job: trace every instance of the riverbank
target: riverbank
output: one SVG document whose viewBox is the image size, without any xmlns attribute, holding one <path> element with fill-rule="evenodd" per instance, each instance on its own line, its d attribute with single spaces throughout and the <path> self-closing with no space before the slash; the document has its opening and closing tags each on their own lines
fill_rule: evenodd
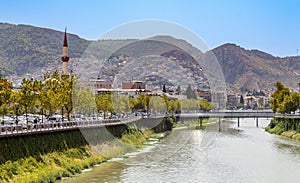
<svg viewBox="0 0 300 183">
<path fill-rule="evenodd" d="M 15 182 L 19 183 L 28 182 L 53 182 L 61 179 L 64 177 L 71 177 L 79 173 L 83 170 L 94 166 L 94 165 L 102 163 L 114 157 L 118 157 L 119 155 L 134 151 L 138 148 L 141 147 L 143 142 L 153 134 L 153 130 L 139 130 L 134 126 L 130 126 L 127 132 L 122 134 L 121 138 L 95 145 L 88 145 L 78 148 L 71 148 L 66 150 L 58 151 L 37 156 L 31 156 L 14 161 L 8 161 L 0 165 L 0 182 Z"/>
<path fill-rule="evenodd" d="M 222 125 L 226 125 L 220 132 L 216 127 L 211 131 L 198 130 L 193 127 L 185 127 L 174 129 L 168 137 L 144 148 L 140 149 L 135 153 L 130 153 L 97 166 L 90 171 L 70 179 L 62 181 L 62 183 L 80 183 L 103 182 L 296 182 L 300 177 L 299 170 L 300 166 L 299 162 L 300 154 L 299 143 L 288 139 L 269 134 L 260 128 L 255 128 L 256 119 L 252 118 L 245 118 L 240 121 L 242 125 L 238 128 L 236 124 L 236 120 L 233 122 L 222 121 Z M 259 127 L 265 127 L 270 123 L 270 119 L 260 120 Z M 218 128 L 218 121 L 213 125 Z"/>
<path fill-rule="evenodd" d="M 300 141 L 300 135 L 299 131 L 300 127 L 299 126 L 300 122 L 298 120 L 294 120 L 281 118 L 273 118 L 270 123 L 265 129 L 265 131 L 270 132 L 268 133 L 279 135 L 290 138 L 294 140 Z"/>
</svg>

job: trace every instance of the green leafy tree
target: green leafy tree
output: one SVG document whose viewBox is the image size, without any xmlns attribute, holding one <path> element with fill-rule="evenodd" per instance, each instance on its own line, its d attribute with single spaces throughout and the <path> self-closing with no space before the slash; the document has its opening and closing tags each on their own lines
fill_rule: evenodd
<svg viewBox="0 0 300 183">
<path fill-rule="evenodd" d="M 158 113 L 163 113 L 167 111 L 167 105 L 165 101 L 162 97 L 158 96 L 151 96 L 150 99 L 149 105 L 149 109 L 151 113 L 155 113 L 160 112 Z"/>
<path fill-rule="evenodd" d="M 18 122 L 17 116 L 19 115 L 20 107 L 21 107 L 20 104 L 20 99 L 21 101 L 20 95 L 18 91 L 15 91 L 14 93 L 13 91 L 10 97 L 10 102 L 12 105 L 12 109 L 14 112 L 16 116 L 16 125 Z"/>
<path fill-rule="evenodd" d="M 9 102 L 12 92 L 12 83 L 7 81 L 8 80 L 4 78 L 0 78 L 0 105 L 2 110 L 0 111 L 2 111 L 2 115 L 5 115 L 6 114 L 8 110 L 7 109 L 7 104 L 9 104 L 10 100 Z"/>
<path fill-rule="evenodd" d="M 149 110 L 150 96 L 143 94 L 140 94 L 137 98 L 140 106 L 141 105 L 143 108 L 144 111 L 145 109 L 148 114 L 149 111 L 147 110 Z"/>
<path fill-rule="evenodd" d="M 137 99 L 131 96 L 130 96 L 128 100 L 129 100 L 129 106 L 132 112 L 134 112 L 138 110 L 143 108 L 143 106 L 141 105 L 139 105 L 139 103 Z"/>
<path fill-rule="evenodd" d="M 22 81 L 20 89 L 20 105 L 22 105 L 24 107 L 26 116 L 26 121 L 28 124 L 28 118 L 27 113 L 28 115 L 28 109 L 33 106 L 35 101 L 34 84 L 34 80 L 32 79 L 28 79 L 24 78 Z"/>
<path fill-rule="evenodd" d="M 102 111 L 104 113 L 104 117 L 108 116 L 107 115 L 107 111 L 108 112 L 112 113 L 113 112 L 113 108 L 112 104 L 111 97 L 110 93 L 102 93 L 104 94 L 99 94 L 96 98 L 96 105 L 98 112 Z"/>
<path fill-rule="evenodd" d="M 128 102 L 128 98 L 125 96 L 118 96 L 112 95 L 111 97 L 112 101 L 113 111 L 116 113 L 122 113 L 129 112 L 130 110 L 129 104 Z"/>
<path fill-rule="evenodd" d="M 66 110 L 68 121 L 70 121 L 70 115 L 73 109 L 73 100 L 72 96 L 75 91 L 73 91 L 73 86 L 77 84 L 77 78 L 74 74 L 72 70 L 70 73 L 70 76 L 62 76 L 61 79 L 61 88 L 60 92 L 61 98 L 60 96 L 61 102 L 62 110 Z M 90 98 L 92 97 L 88 96 L 87 101 L 88 99 L 92 101 L 87 102 L 93 104 L 95 103 L 94 97 Z M 94 109 L 89 111 L 94 111 L 95 106 L 94 104 L 93 107 L 89 107 L 89 109 L 94 108 Z"/>
<path fill-rule="evenodd" d="M 60 94 L 62 90 L 61 87 L 61 80 L 59 72 L 56 70 L 55 72 L 50 75 L 45 75 L 44 83 L 45 85 L 45 89 L 44 93 L 43 93 L 46 100 L 44 101 L 45 103 L 45 108 L 48 112 L 49 115 L 53 115 L 62 105 L 61 97 L 61 94 Z"/>
<path fill-rule="evenodd" d="M 212 109 L 212 104 L 206 100 L 199 100 L 199 105 L 201 110 L 206 111 L 208 111 Z"/>
<path fill-rule="evenodd" d="M 290 93 L 290 95 L 287 95 L 285 96 L 283 101 L 281 105 L 279 105 L 279 107 L 278 111 L 284 113 L 290 113 L 297 110 L 299 107 L 300 101 L 300 97 L 298 93 L 294 92 Z"/>
<path fill-rule="evenodd" d="M 180 101 L 177 99 L 173 99 L 175 100 L 170 100 L 167 102 L 168 110 L 170 113 L 174 113 L 175 111 L 179 111 L 181 107 L 180 105 Z"/>
<path fill-rule="evenodd" d="M 240 103 L 238 103 L 236 107 L 239 108 L 243 108 L 244 106 L 244 104 Z"/>
<path fill-rule="evenodd" d="M 284 108 L 283 110 L 282 104 L 286 95 L 287 97 L 290 93 L 290 90 L 284 86 L 281 82 L 278 82 L 274 85 L 276 86 L 276 90 L 275 91 L 271 96 L 272 97 L 270 101 L 272 110 L 274 112 L 279 112 L 284 113 Z"/>
<path fill-rule="evenodd" d="M 198 110 L 200 109 L 199 102 L 198 100 L 194 99 L 185 99 L 180 101 L 181 103 L 181 109 L 187 111 Z"/>
<path fill-rule="evenodd" d="M 96 100 L 92 92 L 88 89 L 82 89 L 77 93 L 76 100 L 74 97 L 74 104 L 75 112 L 81 114 L 83 114 L 89 116 L 97 111 L 96 102 Z M 105 104 L 101 104 L 103 105 Z M 104 106 L 100 106 L 102 107 Z"/>
<path fill-rule="evenodd" d="M 42 123 L 44 120 L 44 114 L 46 113 L 44 113 L 46 106 L 48 100 L 49 100 L 46 94 L 47 92 L 47 88 L 44 86 L 46 86 L 44 82 L 40 81 L 37 81 L 34 86 L 35 88 L 36 93 L 37 93 L 36 97 L 35 101 L 36 99 L 36 105 L 37 105 L 41 115 L 42 115 Z"/>
</svg>

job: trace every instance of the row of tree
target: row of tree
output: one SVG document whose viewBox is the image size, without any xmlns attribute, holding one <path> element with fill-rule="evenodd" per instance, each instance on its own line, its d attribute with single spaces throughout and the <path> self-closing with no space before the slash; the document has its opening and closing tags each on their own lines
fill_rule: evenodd
<svg viewBox="0 0 300 183">
<path fill-rule="evenodd" d="M 29 79 L 24 78 L 19 89 L 13 90 L 12 83 L 7 81 L 7 79 L 3 78 L 0 81 L 0 95 L 1 115 L 7 115 L 8 113 L 12 113 L 16 115 L 22 114 L 35 113 L 45 114 L 49 115 L 53 115 L 57 110 L 61 110 L 63 115 L 65 110 L 69 118 L 71 112 L 73 108 L 72 101 L 72 86 L 75 78 L 74 74 L 71 74 L 70 77 L 61 77 L 57 70 L 52 74 L 44 74 L 44 81 Z"/>
<path fill-rule="evenodd" d="M 212 109 L 213 105 L 205 100 L 189 99 L 185 99 L 181 100 L 168 98 L 166 95 L 162 96 L 152 96 L 144 94 L 140 94 L 136 97 L 128 96 L 130 97 L 124 96 L 117 96 L 111 93 L 104 93 L 98 95 L 95 99 L 96 103 L 96 107 L 98 112 L 104 112 L 105 117 L 107 113 L 113 114 L 114 113 L 121 113 L 142 111 L 148 114 L 161 114 L 168 113 L 172 114 L 177 113 L 183 111 L 190 111 L 201 110 L 208 111 Z M 87 109 L 88 106 L 81 107 Z"/>
<path fill-rule="evenodd" d="M 271 109 L 272 107 L 273 112 L 284 113 L 290 113 L 296 111 L 298 108 L 299 110 L 300 102 L 300 94 L 296 92 L 292 92 L 281 83 L 282 82 L 278 82 L 275 84 L 276 88 L 275 92 L 271 95 L 272 98 L 270 102 L 271 104 Z"/>
<path fill-rule="evenodd" d="M 135 97 L 129 96 L 119 95 L 115 93 L 103 93 L 96 96 L 87 88 L 83 88 L 78 85 L 78 78 L 71 72 L 70 77 L 63 76 L 62 78 L 57 70 L 53 74 L 45 74 L 43 81 L 30 79 L 23 79 L 20 88 L 21 89 L 13 90 L 12 83 L 4 79 L 0 79 L 0 98 L 1 114 L 5 115 L 9 114 L 16 115 L 32 113 L 38 113 L 44 115 L 52 115 L 58 112 L 62 115 L 67 115 L 69 121 L 71 114 L 83 114 L 89 116 L 96 113 L 103 112 L 105 116 L 108 114 L 120 114 L 130 112 L 142 111 L 148 114 L 176 113 L 182 111 L 201 110 L 208 111 L 214 106 L 205 100 L 200 100 L 190 97 L 184 100 L 172 99 L 168 98 L 166 95 L 160 96 L 152 96 L 145 94 L 140 94 Z"/>
</svg>

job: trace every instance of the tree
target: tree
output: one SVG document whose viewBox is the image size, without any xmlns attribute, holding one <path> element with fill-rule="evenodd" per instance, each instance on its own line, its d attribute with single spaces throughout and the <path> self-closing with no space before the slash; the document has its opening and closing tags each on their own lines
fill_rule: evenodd
<svg viewBox="0 0 300 183">
<path fill-rule="evenodd" d="M 62 106 L 61 96 L 60 94 L 62 90 L 61 87 L 61 80 L 59 72 L 56 70 L 55 72 L 50 75 L 51 74 L 48 74 L 44 76 L 45 92 L 42 93 L 46 96 L 43 96 L 47 99 L 43 102 L 45 102 L 45 109 L 49 111 L 49 115 L 53 115 L 55 112 L 57 110 Z"/>
<path fill-rule="evenodd" d="M 111 95 L 113 110 L 116 113 L 121 113 L 128 112 L 130 109 L 128 102 L 128 98 L 125 96 L 117 96 L 113 95 L 112 97 Z"/>
<path fill-rule="evenodd" d="M 14 91 L 16 92 L 12 92 L 10 99 L 11 104 L 13 104 L 12 107 L 13 107 L 13 111 L 15 111 L 16 120 L 16 124 L 18 124 L 18 116 L 17 118 L 20 108 L 20 99 L 21 101 L 20 95 L 18 91 Z"/>
<path fill-rule="evenodd" d="M 240 103 L 238 103 L 236 107 L 239 108 L 243 108 L 244 106 L 244 104 Z"/>
<path fill-rule="evenodd" d="M 129 98 L 129 106 L 132 112 L 136 111 L 142 108 L 142 106 L 139 106 L 139 103 L 137 99 L 131 96 Z"/>
<path fill-rule="evenodd" d="M 240 102 L 239 103 L 244 105 L 244 99 L 242 94 L 240 97 Z"/>
<path fill-rule="evenodd" d="M 74 97 L 74 103 L 73 101 L 75 111 L 76 113 L 83 114 L 89 116 L 95 112 L 97 111 L 97 107 L 96 100 L 92 92 L 88 89 L 81 89 L 77 94 L 75 99 Z M 102 104 L 103 106 L 103 103 Z"/>
<path fill-rule="evenodd" d="M 300 97 L 298 93 L 294 92 L 289 95 L 285 96 L 283 101 L 281 105 L 279 107 L 279 112 L 286 113 L 290 113 L 297 110 L 299 108 L 300 102 Z"/>
<path fill-rule="evenodd" d="M 164 99 L 162 97 L 158 96 L 152 96 L 149 103 L 149 109 L 147 110 L 151 110 L 151 113 L 157 113 L 155 112 L 163 113 L 161 112 L 165 113 L 167 110 L 167 104 L 166 104 Z"/>
<path fill-rule="evenodd" d="M 271 96 L 272 97 L 270 101 L 272 110 L 274 112 L 279 112 L 284 113 L 284 111 L 281 105 L 283 102 L 286 95 L 287 97 L 290 93 L 290 90 L 284 86 L 281 82 L 278 82 L 274 85 L 276 86 L 276 90 L 275 91 Z"/>
<path fill-rule="evenodd" d="M 181 93 L 181 89 L 180 85 L 178 85 L 177 90 L 178 95 L 182 94 Z"/>
<path fill-rule="evenodd" d="M 42 116 L 42 123 L 44 120 L 44 110 L 45 110 L 48 98 L 46 94 L 46 90 L 47 90 L 45 86 L 46 86 L 44 82 L 40 81 L 39 81 L 35 84 L 34 88 L 35 86 L 35 91 L 36 91 L 38 95 L 36 95 L 37 106 L 39 107 L 40 113 Z"/>
<path fill-rule="evenodd" d="M 20 104 L 24 107 L 26 116 L 26 123 L 28 123 L 28 109 L 33 106 L 35 99 L 34 87 L 34 83 L 33 79 L 28 79 L 24 78 L 22 81 L 21 85 L 20 96 Z"/>
<path fill-rule="evenodd" d="M 206 100 L 199 100 L 199 105 L 201 110 L 206 111 L 208 111 L 212 109 L 212 104 Z"/>
<path fill-rule="evenodd" d="M 7 79 L 0 78 L 0 105 L 2 110 L 2 114 L 5 115 L 7 112 L 7 104 L 9 104 L 9 102 L 12 92 L 12 83 L 7 81 Z"/>
<path fill-rule="evenodd" d="M 186 95 L 188 99 L 196 99 L 197 97 L 194 91 L 191 86 L 191 84 L 189 84 L 186 90 Z"/>
<path fill-rule="evenodd" d="M 175 112 L 180 110 L 181 107 L 180 102 L 178 99 L 171 99 L 173 100 L 168 100 L 167 104 L 168 108 L 168 111 L 171 113 Z"/>
<path fill-rule="evenodd" d="M 180 101 L 181 103 L 181 109 L 187 111 L 195 110 L 199 110 L 200 109 L 199 102 L 198 100 L 194 99 L 185 99 Z"/>
<path fill-rule="evenodd" d="M 143 108 L 143 110 L 146 110 L 148 114 L 149 110 L 148 112 L 149 108 L 150 96 L 144 94 L 140 94 L 137 98 L 137 99 L 139 103 L 139 106 L 140 104 Z"/>
<path fill-rule="evenodd" d="M 104 115 L 104 119 L 106 116 L 107 112 L 111 112 L 111 113 L 113 112 L 113 108 L 112 104 L 111 97 L 110 93 L 102 93 L 104 94 L 100 94 L 96 97 L 95 102 L 96 100 L 96 107 L 98 112 L 103 111 Z"/>
<path fill-rule="evenodd" d="M 61 79 L 61 95 L 62 105 L 62 109 L 66 109 L 68 121 L 70 121 L 70 113 L 72 112 L 73 108 L 73 102 L 72 98 L 73 92 L 73 86 L 77 84 L 77 78 L 74 74 L 72 70 L 69 77 L 65 76 L 62 76 Z M 95 102 L 94 97 L 90 100 L 92 100 L 92 104 L 96 103 Z M 95 104 L 93 107 L 95 108 Z"/>
<path fill-rule="evenodd" d="M 165 84 L 163 86 L 162 92 L 166 93 L 167 92 Z"/>
</svg>

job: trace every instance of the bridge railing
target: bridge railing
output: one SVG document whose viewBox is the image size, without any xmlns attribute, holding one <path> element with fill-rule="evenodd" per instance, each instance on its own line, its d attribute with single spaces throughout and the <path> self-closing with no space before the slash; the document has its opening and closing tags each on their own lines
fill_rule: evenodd
<svg viewBox="0 0 300 183">
<path fill-rule="evenodd" d="M 54 131 L 58 130 L 71 129 L 89 127 L 94 127 L 109 126 L 123 124 L 131 123 L 140 119 L 142 117 L 131 117 L 133 118 L 115 119 L 94 120 L 78 121 L 74 121 L 54 122 L 48 122 L 32 124 L 20 125 L 0 125 L 0 135 L 4 136 L 7 135 L 11 134 L 28 133 L 32 133 L 44 131 Z"/>
</svg>

